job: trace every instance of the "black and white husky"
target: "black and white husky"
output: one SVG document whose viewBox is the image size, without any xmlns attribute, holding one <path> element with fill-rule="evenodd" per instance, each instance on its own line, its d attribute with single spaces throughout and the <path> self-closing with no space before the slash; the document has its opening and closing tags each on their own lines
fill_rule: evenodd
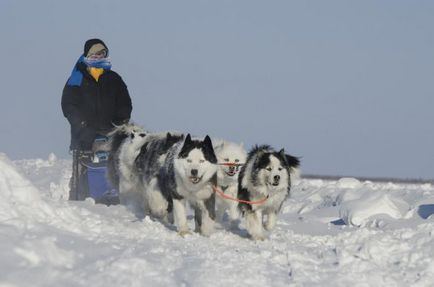
<svg viewBox="0 0 434 287">
<path fill-rule="evenodd" d="M 217 176 L 218 174 L 218 186 L 223 194 L 230 198 L 224 198 L 220 196 L 216 196 L 216 220 L 222 223 L 225 211 L 227 210 L 230 223 L 232 228 L 237 227 L 239 218 L 238 202 L 236 200 L 238 196 L 238 179 L 240 168 L 246 161 L 247 155 L 243 145 L 231 142 L 223 141 L 214 145 L 215 152 L 219 166 Z"/>
<path fill-rule="evenodd" d="M 178 133 L 168 132 L 164 133 L 150 134 L 145 144 L 141 148 L 140 152 L 135 161 L 136 169 L 140 176 L 140 192 L 143 194 L 144 204 L 143 208 L 145 213 L 162 220 L 168 223 L 169 202 L 163 195 L 158 184 L 158 177 L 167 155 L 170 148 L 177 143 L 183 140 L 184 136 Z"/>
<path fill-rule="evenodd" d="M 239 207 L 245 216 L 246 220 L 246 227 L 247 231 L 252 238 L 256 240 L 262 240 L 265 238 L 264 233 L 264 228 L 268 231 L 273 229 L 277 220 L 277 214 L 280 210 L 283 203 L 290 194 L 291 182 L 291 175 L 299 165 L 299 160 L 295 157 L 285 154 L 284 148 L 277 152 L 269 146 L 265 145 L 255 147 L 249 152 L 246 163 L 242 168 L 239 176 L 238 185 L 238 198 L 247 202 L 240 202 Z M 263 222 L 266 216 L 265 222 Z"/>
<path fill-rule="evenodd" d="M 213 188 L 216 184 L 217 179 L 217 161 L 210 137 L 206 136 L 204 140 L 192 140 L 189 133 L 183 141 L 179 142 L 170 149 L 158 178 L 158 182 L 163 194 L 168 201 L 173 203 L 173 215 L 179 234 L 182 236 L 190 232 L 187 223 L 186 201 L 188 202 L 195 212 L 196 231 L 206 236 L 210 235 L 213 231 L 215 214 L 214 206 L 215 198 Z"/>
<path fill-rule="evenodd" d="M 108 161 L 107 176 L 112 185 L 119 190 L 119 195 L 121 204 L 127 205 L 135 211 L 139 209 L 142 204 L 143 199 L 138 194 L 136 190 L 139 183 L 139 177 L 135 169 L 134 161 L 140 152 L 141 148 L 147 140 L 147 133 L 139 126 L 132 124 L 127 124 L 115 128 L 115 129 L 108 134 L 109 138 L 110 151 Z"/>
</svg>

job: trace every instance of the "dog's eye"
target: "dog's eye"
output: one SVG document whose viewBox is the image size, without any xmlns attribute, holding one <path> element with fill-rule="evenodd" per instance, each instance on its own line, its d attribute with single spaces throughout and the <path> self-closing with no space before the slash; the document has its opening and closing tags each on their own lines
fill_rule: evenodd
<svg viewBox="0 0 434 287">
<path fill-rule="evenodd" d="M 225 158 L 224 160 L 225 162 L 229 162 L 229 158 Z"/>
<path fill-rule="evenodd" d="M 192 160 L 191 159 L 187 159 L 188 164 L 189 163 L 192 163 Z"/>
<path fill-rule="evenodd" d="M 272 169 L 273 168 L 269 167 L 265 169 L 268 171 L 271 171 Z"/>
<path fill-rule="evenodd" d="M 205 160 L 201 160 L 198 162 L 203 163 L 205 162 Z"/>
<path fill-rule="evenodd" d="M 235 162 L 238 163 L 239 161 L 239 159 L 235 159 Z"/>
<path fill-rule="evenodd" d="M 278 170 L 280 171 L 284 168 L 281 167 L 279 167 Z"/>
</svg>

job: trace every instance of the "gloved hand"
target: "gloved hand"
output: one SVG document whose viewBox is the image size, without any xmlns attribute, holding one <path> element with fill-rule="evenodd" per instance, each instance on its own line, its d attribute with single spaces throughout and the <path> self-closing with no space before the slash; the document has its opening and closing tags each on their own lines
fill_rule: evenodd
<svg viewBox="0 0 434 287">
<path fill-rule="evenodd" d="M 80 131 L 79 137 L 79 141 L 80 149 L 83 150 L 92 150 L 92 146 L 96 136 L 96 132 L 93 128 L 85 126 Z"/>
<path fill-rule="evenodd" d="M 128 118 L 126 119 L 117 119 L 113 121 L 113 124 L 117 126 L 124 125 L 124 124 L 128 124 L 128 123 L 130 119 Z"/>
</svg>

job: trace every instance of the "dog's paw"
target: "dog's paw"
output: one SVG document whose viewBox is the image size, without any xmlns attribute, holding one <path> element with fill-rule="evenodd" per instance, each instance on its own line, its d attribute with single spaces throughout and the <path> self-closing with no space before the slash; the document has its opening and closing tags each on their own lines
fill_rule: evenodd
<svg viewBox="0 0 434 287">
<path fill-rule="evenodd" d="M 182 237 L 184 237 L 188 235 L 189 235 L 193 234 L 188 230 L 181 230 L 183 231 L 178 231 L 178 235 Z"/>
<path fill-rule="evenodd" d="M 231 221 L 229 229 L 235 231 L 241 229 L 239 228 L 240 220 L 234 220 L 232 221 Z"/>
<path fill-rule="evenodd" d="M 274 225 L 266 224 L 265 223 L 264 228 L 265 230 L 270 231 L 274 228 Z"/>
<path fill-rule="evenodd" d="M 259 235 L 252 235 L 251 238 L 256 241 L 263 241 L 265 240 L 265 236 L 261 234 L 257 234 Z"/>
<path fill-rule="evenodd" d="M 200 225 L 200 229 L 199 231 L 202 236 L 208 237 L 214 232 L 214 228 L 215 226 L 213 221 L 209 220 L 204 220 L 204 221 L 201 227 Z"/>
<path fill-rule="evenodd" d="M 202 229 L 201 231 L 200 229 L 200 234 L 205 237 L 211 237 L 209 236 L 213 233 L 213 229 Z"/>
</svg>

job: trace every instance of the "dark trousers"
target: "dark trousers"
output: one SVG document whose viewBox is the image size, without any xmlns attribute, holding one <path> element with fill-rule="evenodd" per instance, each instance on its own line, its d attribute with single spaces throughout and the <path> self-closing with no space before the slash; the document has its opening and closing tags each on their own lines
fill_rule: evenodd
<svg viewBox="0 0 434 287">
<path fill-rule="evenodd" d="M 81 183 L 80 179 L 84 178 L 82 176 L 84 170 L 84 166 L 80 163 L 83 161 L 87 161 L 91 159 L 92 153 L 88 151 L 74 150 L 72 152 L 72 174 L 69 185 L 70 189 L 69 196 L 69 200 L 84 200 L 87 195 L 82 193 L 83 189 L 79 187 Z"/>
</svg>

